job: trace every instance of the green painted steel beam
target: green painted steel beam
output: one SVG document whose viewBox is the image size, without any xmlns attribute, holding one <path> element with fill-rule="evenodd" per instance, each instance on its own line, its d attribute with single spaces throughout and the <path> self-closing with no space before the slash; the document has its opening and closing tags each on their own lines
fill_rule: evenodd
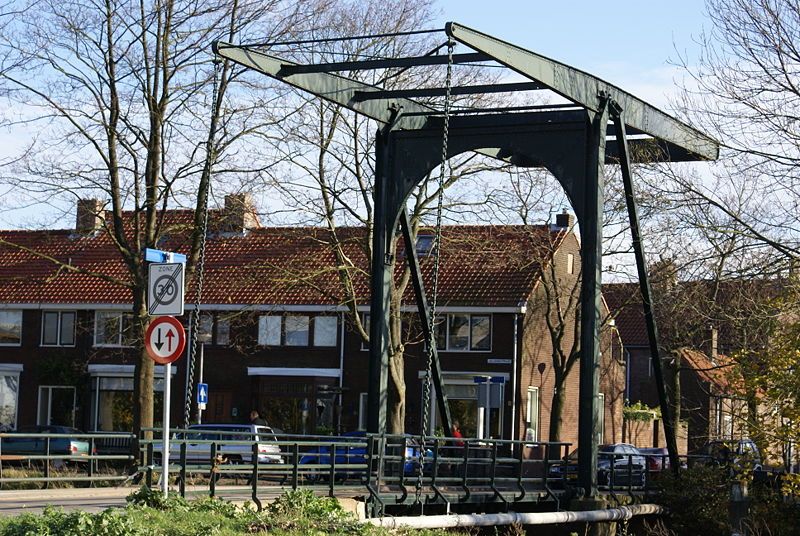
<svg viewBox="0 0 800 536">
<path fill-rule="evenodd" d="M 625 91 L 590 74 L 459 24 L 451 22 L 446 25 L 446 31 L 451 38 L 477 51 L 490 56 L 500 63 L 534 81 L 542 84 L 569 100 L 595 112 L 599 112 L 602 100 L 599 96 L 604 95 L 624 109 L 626 125 L 689 151 L 702 160 L 716 160 L 719 153 L 719 143 L 708 136 Z"/>
<path fill-rule="evenodd" d="M 343 106 L 382 123 L 389 123 L 392 119 L 393 110 L 400 110 L 404 113 L 435 113 L 436 109 L 405 98 L 386 98 L 358 101 L 354 99 L 356 93 L 379 92 L 384 89 L 330 73 L 294 73 L 283 70 L 287 66 L 301 65 L 282 58 L 219 41 L 213 43 L 213 49 L 216 54 L 243 66 L 248 67 L 299 89 L 309 92 L 333 103 Z M 427 121 L 426 115 L 402 115 L 394 128 L 403 129 L 415 129 L 424 127 Z"/>
</svg>

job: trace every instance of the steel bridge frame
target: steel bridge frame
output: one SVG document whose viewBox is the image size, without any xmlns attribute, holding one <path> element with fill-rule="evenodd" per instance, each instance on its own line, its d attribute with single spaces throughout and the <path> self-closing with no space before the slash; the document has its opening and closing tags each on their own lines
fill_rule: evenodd
<svg viewBox="0 0 800 536">
<path fill-rule="evenodd" d="M 664 382 L 644 251 L 642 247 L 630 168 L 632 162 L 715 160 L 718 156 L 718 142 L 626 92 L 590 74 L 451 21 L 444 29 L 448 39 L 467 46 L 472 52 L 452 56 L 454 64 L 493 61 L 523 76 L 527 82 L 454 87 L 452 94 L 485 93 L 547 89 L 570 101 L 571 105 L 488 110 L 484 113 L 452 115 L 449 125 L 448 158 L 470 150 L 522 167 L 544 167 L 556 177 L 568 196 L 580 224 L 582 270 L 580 387 L 579 398 L 579 484 L 587 498 L 597 494 L 597 401 L 600 342 L 602 213 L 604 198 L 604 165 L 621 165 L 651 354 L 673 468 L 678 468 L 670 404 Z M 401 228 L 426 341 L 430 314 L 404 204 L 411 192 L 441 161 L 443 119 L 441 111 L 411 99 L 445 94 L 445 88 L 387 90 L 344 77 L 337 72 L 446 64 L 448 56 L 431 54 L 425 56 L 303 65 L 265 52 L 265 44 L 236 45 L 216 41 L 214 51 L 218 55 L 383 123 L 377 134 L 373 248 L 371 280 L 368 430 L 373 433 L 385 433 L 388 379 L 390 292 L 395 261 L 391 254 L 397 228 Z M 438 408 L 446 429 L 451 429 L 439 362 L 434 350 L 433 380 L 436 388 Z"/>
</svg>

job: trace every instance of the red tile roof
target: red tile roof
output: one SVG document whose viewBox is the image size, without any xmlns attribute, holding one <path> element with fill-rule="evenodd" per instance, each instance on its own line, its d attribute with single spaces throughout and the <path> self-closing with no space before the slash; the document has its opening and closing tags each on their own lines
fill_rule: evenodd
<svg viewBox="0 0 800 536">
<path fill-rule="evenodd" d="M 682 348 L 680 352 L 682 360 L 682 366 L 693 370 L 702 381 L 709 383 L 716 387 L 721 391 L 728 392 L 728 388 L 732 385 L 735 373 L 733 360 L 726 356 L 720 355 L 714 363 L 705 353 L 687 348 Z"/>
<path fill-rule="evenodd" d="M 648 346 L 648 338 L 640 291 L 638 283 L 615 283 L 611 284 L 603 284 L 602 292 L 608 307 L 615 320 L 615 325 L 625 346 Z"/>
<path fill-rule="evenodd" d="M 335 270 L 330 233 L 324 228 L 254 228 L 244 235 L 217 234 L 208 241 L 203 302 L 208 304 L 333 305 L 342 303 L 342 290 Z M 0 231 L 0 239 L 21 247 L 0 243 L 0 303 L 131 303 L 130 291 L 125 286 L 56 266 L 51 259 L 128 282 L 130 278 L 119 254 L 106 234 L 102 233 L 95 237 L 80 237 L 68 230 L 50 231 Z M 562 239 L 565 233 L 543 226 L 444 226 L 439 285 L 439 304 L 505 307 L 522 305 L 528 298 L 540 273 L 540 266 L 549 256 L 551 245 Z M 365 230 L 361 228 L 340 228 L 337 233 L 354 268 L 351 272 L 359 301 L 365 304 L 369 294 L 368 257 L 364 249 Z M 159 245 L 160 249 L 184 252 L 188 250 L 187 230 L 191 221 L 191 211 L 169 211 L 167 238 Z M 420 262 L 429 292 L 433 258 L 423 258 Z M 408 303 L 413 303 L 410 283 L 406 296 Z M 398 256 L 404 248 L 398 246 Z"/>
</svg>

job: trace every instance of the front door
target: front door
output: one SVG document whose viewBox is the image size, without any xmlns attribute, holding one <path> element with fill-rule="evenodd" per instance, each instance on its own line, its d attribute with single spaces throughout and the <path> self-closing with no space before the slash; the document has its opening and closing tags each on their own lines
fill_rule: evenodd
<svg viewBox="0 0 800 536">
<path fill-rule="evenodd" d="M 203 413 L 203 422 L 210 423 L 233 423 L 232 408 L 233 393 L 230 391 L 211 389 L 209 391 L 209 398 L 207 408 Z"/>
</svg>

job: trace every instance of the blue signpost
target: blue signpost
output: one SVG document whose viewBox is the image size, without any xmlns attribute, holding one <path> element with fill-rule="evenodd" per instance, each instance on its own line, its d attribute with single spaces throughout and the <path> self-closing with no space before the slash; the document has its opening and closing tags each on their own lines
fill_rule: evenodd
<svg viewBox="0 0 800 536">
<path fill-rule="evenodd" d="M 208 402 L 208 385 L 205 383 L 198 383 L 197 390 L 197 403 L 201 410 L 206 408 L 205 407 Z"/>
</svg>

